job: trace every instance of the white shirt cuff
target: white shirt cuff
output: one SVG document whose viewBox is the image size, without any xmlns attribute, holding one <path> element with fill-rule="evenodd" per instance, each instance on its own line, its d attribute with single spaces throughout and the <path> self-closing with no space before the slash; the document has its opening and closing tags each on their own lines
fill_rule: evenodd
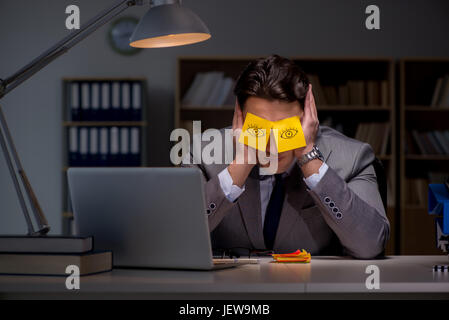
<svg viewBox="0 0 449 320">
<path fill-rule="evenodd" d="M 328 165 L 324 162 L 323 163 L 319 168 L 319 172 L 313 174 L 307 178 L 303 178 L 305 182 L 309 189 L 313 189 L 321 180 L 323 176 L 324 176 L 328 169 Z"/>
<path fill-rule="evenodd" d="M 218 175 L 220 186 L 227 199 L 231 202 L 235 202 L 238 198 L 245 190 L 245 186 L 243 186 L 243 188 L 238 187 L 238 186 L 233 184 L 233 181 L 231 176 L 227 168 L 226 168 L 218 174 Z"/>
</svg>

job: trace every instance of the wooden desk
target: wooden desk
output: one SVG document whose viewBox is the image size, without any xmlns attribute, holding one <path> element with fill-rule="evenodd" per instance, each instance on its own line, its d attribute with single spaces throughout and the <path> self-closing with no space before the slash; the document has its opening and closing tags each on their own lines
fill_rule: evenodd
<svg viewBox="0 0 449 320">
<path fill-rule="evenodd" d="M 215 271 L 180 271 L 137 269 L 114 269 L 112 272 L 82 277 L 80 281 L 80 290 L 68 291 L 65 286 L 66 277 L 6 276 L 0 276 L 0 299 L 18 298 L 37 299 L 47 298 L 70 299 L 109 298 L 136 299 L 277 299 L 338 298 L 449 298 L 449 272 L 433 272 L 432 267 L 436 264 L 449 264 L 448 256 L 392 256 L 382 260 L 356 260 L 338 257 L 312 257 L 311 264 L 283 264 L 271 263 L 271 258 L 262 258 L 260 265 L 247 265 L 230 269 Z M 365 273 L 367 265 L 377 265 L 380 270 L 380 290 L 368 290 L 364 284 L 369 274 Z"/>
</svg>

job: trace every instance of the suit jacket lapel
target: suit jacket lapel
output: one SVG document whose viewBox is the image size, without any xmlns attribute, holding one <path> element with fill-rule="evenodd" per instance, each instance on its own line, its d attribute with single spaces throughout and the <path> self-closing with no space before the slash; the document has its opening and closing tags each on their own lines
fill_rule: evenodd
<svg viewBox="0 0 449 320">
<path fill-rule="evenodd" d="M 258 170 L 258 166 L 255 166 L 252 173 L 247 179 L 245 185 L 245 190 L 239 198 L 238 203 L 240 210 L 250 241 L 255 249 L 264 249 L 264 243 L 261 212 L 261 208 L 260 191 L 259 180 L 255 178 L 255 174 L 259 174 L 254 170 Z"/>
</svg>

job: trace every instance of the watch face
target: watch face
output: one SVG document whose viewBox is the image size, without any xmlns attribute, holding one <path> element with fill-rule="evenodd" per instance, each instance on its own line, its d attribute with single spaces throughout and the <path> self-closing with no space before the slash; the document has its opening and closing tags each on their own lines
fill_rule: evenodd
<svg viewBox="0 0 449 320">
<path fill-rule="evenodd" d="M 113 23 L 109 31 L 108 35 L 110 44 L 115 51 L 121 54 L 129 55 L 134 54 L 140 51 L 142 49 L 132 47 L 129 45 L 131 37 L 138 23 L 138 19 L 130 17 L 125 17 L 117 20 Z"/>
</svg>

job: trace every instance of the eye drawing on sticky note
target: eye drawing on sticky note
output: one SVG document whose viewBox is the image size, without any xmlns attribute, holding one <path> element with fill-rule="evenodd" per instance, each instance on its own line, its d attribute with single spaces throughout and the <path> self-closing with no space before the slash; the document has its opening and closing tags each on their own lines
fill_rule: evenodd
<svg viewBox="0 0 449 320">
<path fill-rule="evenodd" d="M 295 128 L 289 128 L 284 130 L 283 130 L 280 135 L 281 138 L 286 139 L 291 139 L 291 138 L 295 137 L 298 132 L 299 131 Z"/>
<path fill-rule="evenodd" d="M 258 126 L 254 124 L 250 124 L 252 125 L 249 125 L 246 131 L 249 134 L 255 137 L 260 137 L 265 135 L 265 130 Z"/>
</svg>

